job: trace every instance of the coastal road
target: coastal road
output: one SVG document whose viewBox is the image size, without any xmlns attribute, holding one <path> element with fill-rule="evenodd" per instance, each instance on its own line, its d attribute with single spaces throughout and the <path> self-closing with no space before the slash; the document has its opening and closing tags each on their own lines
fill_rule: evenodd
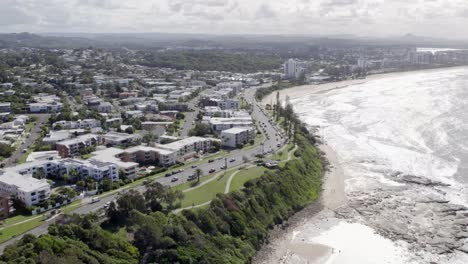
<svg viewBox="0 0 468 264">
<path fill-rule="evenodd" d="M 188 112 L 184 114 L 186 115 L 185 122 L 180 132 L 180 136 L 182 137 L 186 137 L 188 136 L 190 131 L 194 126 L 196 117 L 200 111 L 200 110 L 197 104 L 196 104 L 200 98 L 197 96 L 191 100 L 187 103 L 189 108 L 195 110 L 192 112 Z"/>
<path fill-rule="evenodd" d="M 40 137 L 41 133 L 41 129 L 43 125 L 47 122 L 50 116 L 50 114 L 31 114 L 28 116 L 36 117 L 37 119 L 34 126 L 32 128 L 29 136 L 26 136 L 26 139 L 20 144 L 17 147 L 10 157 L 3 162 L 4 166 L 7 167 L 15 165 L 18 161 L 24 154 L 23 149 L 29 149 L 36 140 Z"/>
<path fill-rule="evenodd" d="M 214 169 L 218 172 L 222 171 L 222 167 L 227 165 L 227 169 L 243 164 L 245 159 L 254 160 L 256 155 L 261 154 L 273 153 L 282 147 L 287 143 L 286 139 L 282 137 L 280 129 L 271 121 L 266 113 L 255 101 L 254 97 L 256 88 L 252 88 L 245 91 L 245 99 L 253 105 L 252 117 L 257 120 L 257 124 L 261 124 L 265 131 L 265 139 L 262 145 L 245 150 L 237 149 L 232 151 L 225 157 L 215 159 L 205 158 L 203 163 L 194 168 L 187 169 L 170 177 L 162 177 L 155 180 L 166 186 L 175 186 L 187 182 L 190 175 L 194 175 L 197 168 L 200 168 L 203 172 L 202 177 L 208 176 L 208 170 Z M 119 196 L 118 191 L 112 194 L 107 196 L 96 203 L 92 203 L 90 198 L 83 199 L 83 205 L 79 208 L 71 213 L 84 214 L 95 212 L 104 207 L 106 203 L 113 201 Z M 46 223 L 25 233 L 29 234 L 40 235 L 46 233 L 48 226 L 54 222 L 52 221 Z M 4 251 L 5 246 L 9 245 L 20 239 L 22 235 L 0 245 L 0 253 Z M 144 192 L 145 188 L 143 184 L 132 189 Z M 173 181 L 174 176 L 178 178 L 178 181 Z"/>
</svg>

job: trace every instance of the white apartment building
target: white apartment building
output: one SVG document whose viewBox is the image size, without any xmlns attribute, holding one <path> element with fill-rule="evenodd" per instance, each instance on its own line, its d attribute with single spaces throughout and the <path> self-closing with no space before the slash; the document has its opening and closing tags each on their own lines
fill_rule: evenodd
<svg viewBox="0 0 468 264">
<path fill-rule="evenodd" d="M 32 113 L 41 113 L 60 112 L 62 109 L 63 104 L 59 102 L 56 102 L 52 103 L 33 103 L 29 104 L 29 111 Z"/>
<path fill-rule="evenodd" d="M 121 149 L 115 148 L 107 148 L 93 152 L 93 156 L 90 160 L 98 161 L 103 162 L 103 161 L 108 162 L 114 164 L 118 167 L 119 171 L 119 177 L 123 177 L 132 179 L 136 178 L 139 165 L 138 163 L 130 161 L 124 161 L 123 159 L 125 151 Z M 123 173 L 121 176 L 120 172 Z"/>
<path fill-rule="evenodd" d="M 40 160 L 29 162 L 8 168 L 8 170 L 23 175 L 31 177 L 36 176 L 36 178 L 40 172 L 42 177 L 46 178 L 55 177 L 63 177 L 66 173 L 70 178 L 74 176 L 72 171 L 75 171 L 79 174 L 75 175 L 80 179 L 89 176 L 98 182 L 105 178 L 109 178 L 111 181 L 115 181 L 119 179 L 118 166 L 110 162 L 95 160 L 85 160 L 68 158 L 66 159 Z"/>
<path fill-rule="evenodd" d="M 223 147 L 235 148 L 239 146 L 242 146 L 250 142 L 250 141 L 255 139 L 255 130 L 251 127 L 235 127 L 221 132 L 221 143 Z"/>
<path fill-rule="evenodd" d="M 78 176 L 80 179 L 84 178 L 88 176 L 99 182 L 100 181 L 106 178 L 112 181 L 117 181 L 119 178 L 119 169 L 117 165 L 110 162 L 101 161 L 90 159 L 91 160 L 69 159 L 65 159 L 57 162 L 57 165 L 59 170 L 59 174 L 63 175 L 67 174 L 69 177 L 73 177 L 72 171 L 78 172 Z"/>
<path fill-rule="evenodd" d="M 0 191 L 11 195 L 15 195 L 17 199 L 24 203 L 26 206 L 30 206 L 35 205 L 43 201 L 48 199 L 50 196 L 50 186 L 46 179 L 36 179 L 28 175 L 23 175 L 11 170 L 7 169 L 5 170 L 0 170 Z"/>
<path fill-rule="evenodd" d="M 85 120 L 71 121 L 59 121 L 55 122 L 52 126 L 54 129 L 58 126 L 60 126 L 62 130 L 63 129 L 67 130 L 74 129 L 89 129 L 99 127 L 101 127 L 101 123 L 99 120 L 95 119 L 83 119 Z"/>
<path fill-rule="evenodd" d="M 162 149 L 171 150 L 176 152 L 178 158 L 183 158 L 184 155 L 195 153 L 202 151 L 203 152 L 207 152 L 211 147 L 211 139 L 199 137 L 190 137 L 184 139 L 167 144 L 163 145 L 158 145 L 158 147 Z"/>
<path fill-rule="evenodd" d="M 297 63 L 296 62 L 294 59 L 289 59 L 284 65 L 284 74 L 285 74 L 287 78 L 295 78 L 296 74 Z"/>
<path fill-rule="evenodd" d="M 251 117 L 252 116 L 239 116 L 241 117 L 223 118 L 212 118 L 208 121 L 210 126 L 214 132 L 219 134 L 220 133 L 225 130 L 232 128 L 239 127 L 252 127 L 253 125 L 253 121 Z"/>
<path fill-rule="evenodd" d="M 114 145 L 112 146 L 130 144 L 136 142 L 142 138 L 140 135 L 136 134 L 131 134 L 114 132 L 110 132 L 102 136 L 105 145 Z"/>
</svg>

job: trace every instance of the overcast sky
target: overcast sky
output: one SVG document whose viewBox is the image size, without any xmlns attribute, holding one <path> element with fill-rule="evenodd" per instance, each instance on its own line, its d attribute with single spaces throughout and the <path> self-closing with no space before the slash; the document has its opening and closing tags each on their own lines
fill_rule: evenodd
<svg viewBox="0 0 468 264">
<path fill-rule="evenodd" d="M 223 34 L 230 33 L 307 34 L 352 34 L 366 36 L 398 36 L 410 33 L 419 35 L 458 38 L 468 38 L 468 0 L 0 0 L 0 32 L 96 32 L 159 32 L 182 33 L 212 33 Z"/>
</svg>

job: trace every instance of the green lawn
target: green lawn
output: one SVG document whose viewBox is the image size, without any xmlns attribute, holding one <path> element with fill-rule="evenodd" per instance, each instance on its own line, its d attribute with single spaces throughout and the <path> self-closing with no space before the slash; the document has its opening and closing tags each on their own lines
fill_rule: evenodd
<svg viewBox="0 0 468 264">
<path fill-rule="evenodd" d="M 3 219 L 3 223 L 0 227 L 4 226 L 8 226 L 22 221 L 27 220 L 32 217 L 29 215 L 16 215 L 18 216 L 11 217 L 4 220 Z"/>
<path fill-rule="evenodd" d="M 267 168 L 263 167 L 254 167 L 244 170 L 242 170 L 234 176 L 233 180 L 231 181 L 231 185 L 229 191 L 230 192 L 243 188 L 244 183 L 252 179 L 258 178 L 262 176 L 264 172 L 268 170 Z"/>
<path fill-rule="evenodd" d="M 229 171 L 225 174 L 219 175 L 217 179 L 212 181 L 201 187 L 185 193 L 185 197 L 182 201 L 182 208 L 189 207 L 189 206 L 201 204 L 209 201 L 215 198 L 217 193 L 224 193 L 225 187 L 230 175 L 235 171 Z"/>
<path fill-rule="evenodd" d="M 193 183 L 197 181 L 196 180 L 188 182 L 172 187 L 175 190 L 179 190 L 183 191 L 196 186 L 192 186 Z M 207 181 L 211 179 L 217 175 L 219 175 L 216 173 L 211 174 L 206 176 L 201 176 L 200 179 L 200 183 L 198 184 L 202 184 L 202 183 Z"/>
<path fill-rule="evenodd" d="M 22 234 L 44 223 L 42 219 L 42 217 L 37 217 L 39 218 L 21 224 L 9 227 L 6 228 L 0 231 L 0 243 L 2 243 L 9 240 L 14 237 Z"/>
</svg>

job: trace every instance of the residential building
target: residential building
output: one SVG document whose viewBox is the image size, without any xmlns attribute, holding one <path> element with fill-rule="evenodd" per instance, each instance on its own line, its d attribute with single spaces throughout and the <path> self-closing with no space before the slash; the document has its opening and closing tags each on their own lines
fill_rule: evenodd
<svg viewBox="0 0 468 264">
<path fill-rule="evenodd" d="M 29 111 L 32 113 L 45 113 L 60 112 L 62 109 L 63 104 L 59 102 L 55 102 L 53 103 L 31 103 L 27 106 L 29 106 Z"/>
<path fill-rule="evenodd" d="M 8 217 L 10 213 L 10 195 L 7 193 L 2 193 L 4 194 L 0 194 L 0 220 L 4 220 L 4 219 L 8 218 Z"/>
<path fill-rule="evenodd" d="M 5 193 L 11 196 L 12 195 L 27 206 L 32 206 L 37 204 L 48 199 L 50 195 L 50 186 L 46 179 L 36 179 L 29 175 L 22 175 L 16 172 L 9 169 L 0 170 L 0 192 Z"/>
<path fill-rule="evenodd" d="M 10 113 L 11 111 L 11 103 L 0 103 L 0 113 Z"/>
<path fill-rule="evenodd" d="M 140 135 L 136 134 L 131 134 L 114 132 L 110 132 L 102 136 L 105 145 L 120 146 L 125 145 L 132 144 L 136 142 L 142 138 Z"/>
<path fill-rule="evenodd" d="M 240 104 L 239 100 L 235 99 L 225 99 L 227 100 L 219 101 L 218 102 L 218 107 L 219 107 L 223 110 L 238 110 L 240 106 Z"/>
<path fill-rule="evenodd" d="M 142 130 L 150 132 L 158 136 L 159 137 L 163 135 L 166 131 L 168 126 L 169 126 L 174 123 L 172 122 L 158 122 L 149 121 L 145 122 L 142 122 L 141 127 L 142 125 Z"/>
<path fill-rule="evenodd" d="M 112 104 L 108 102 L 100 102 L 98 106 L 97 107 L 97 111 L 101 113 L 111 113 L 113 110 Z"/>
<path fill-rule="evenodd" d="M 216 87 L 218 90 L 225 89 L 232 89 L 234 94 L 235 94 L 239 93 L 242 89 L 242 82 L 222 82 L 217 84 Z"/>
<path fill-rule="evenodd" d="M 251 127 L 236 127 L 234 128 L 228 129 L 221 132 L 221 143 L 223 147 L 235 148 L 239 146 L 242 146 L 250 142 L 250 141 L 255 139 L 255 130 Z"/>
<path fill-rule="evenodd" d="M 74 176 L 72 171 L 77 171 L 79 179 L 87 178 L 88 176 L 99 182 L 100 181 L 106 178 L 112 181 L 117 181 L 119 178 L 119 169 L 117 165 L 111 162 L 107 161 L 103 161 L 92 159 L 88 160 L 72 159 L 66 159 L 57 161 L 57 165 L 59 170 L 59 175 L 63 175 L 67 174 L 70 179 Z"/>
<path fill-rule="evenodd" d="M 68 130 L 71 129 L 89 129 L 99 127 L 101 127 L 101 123 L 99 120 L 95 119 L 83 119 L 85 120 L 71 121 L 59 121 L 55 122 L 52 126 L 52 128 L 57 129 L 57 127 Z"/>
<path fill-rule="evenodd" d="M 170 166 L 176 163 L 177 157 L 177 153 L 170 149 L 163 149 L 158 147 L 136 146 L 137 147 L 130 148 L 125 150 L 121 157 L 123 161 L 132 162 L 136 162 L 140 164 L 149 164 L 165 166 Z"/>
<path fill-rule="evenodd" d="M 168 150 L 175 151 L 178 159 L 184 159 L 190 156 L 199 152 L 207 152 L 211 148 L 211 144 L 212 140 L 207 138 L 197 137 L 189 137 L 184 139 L 167 144 L 161 145 L 162 144 L 155 145 L 159 148 Z"/>
<path fill-rule="evenodd" d="M 125 152 L 124 150 L 116 148 L 104 148 L 106 149 L 99 150 L 92 153 L 94 155 L 89 159 L 102 162 L 108 162 L 114 164 L 118 167 L 119 171 L 119 178 L 129 178 L 131 179 L 136 178 L 139 165 L 138 163 L 130 161 L 124 161 L 122 158 Z"/>
<path fill-rule="evenodd" d="M 56 143 L 56 149 L 61 157 L 64 158 L 70 157 L 79 156 L 81 150 L 87 147 L 97 146 L 102 144 L 103 140 L 100 135 L 92 134 L 84 134 L 86 135 L 79 136 L 75 138 L 59 142 Z"/>
<path fill-rule="evenodd" d="M 208 122 L 213 131 L 218 134 L 225 130 L 236 127 L 252 127 L 253 125 L 253 121 L 251 117 L 252 116 L 239 116 L 241 117 L 221 118 L 209 118 Z"/>
</svg>

